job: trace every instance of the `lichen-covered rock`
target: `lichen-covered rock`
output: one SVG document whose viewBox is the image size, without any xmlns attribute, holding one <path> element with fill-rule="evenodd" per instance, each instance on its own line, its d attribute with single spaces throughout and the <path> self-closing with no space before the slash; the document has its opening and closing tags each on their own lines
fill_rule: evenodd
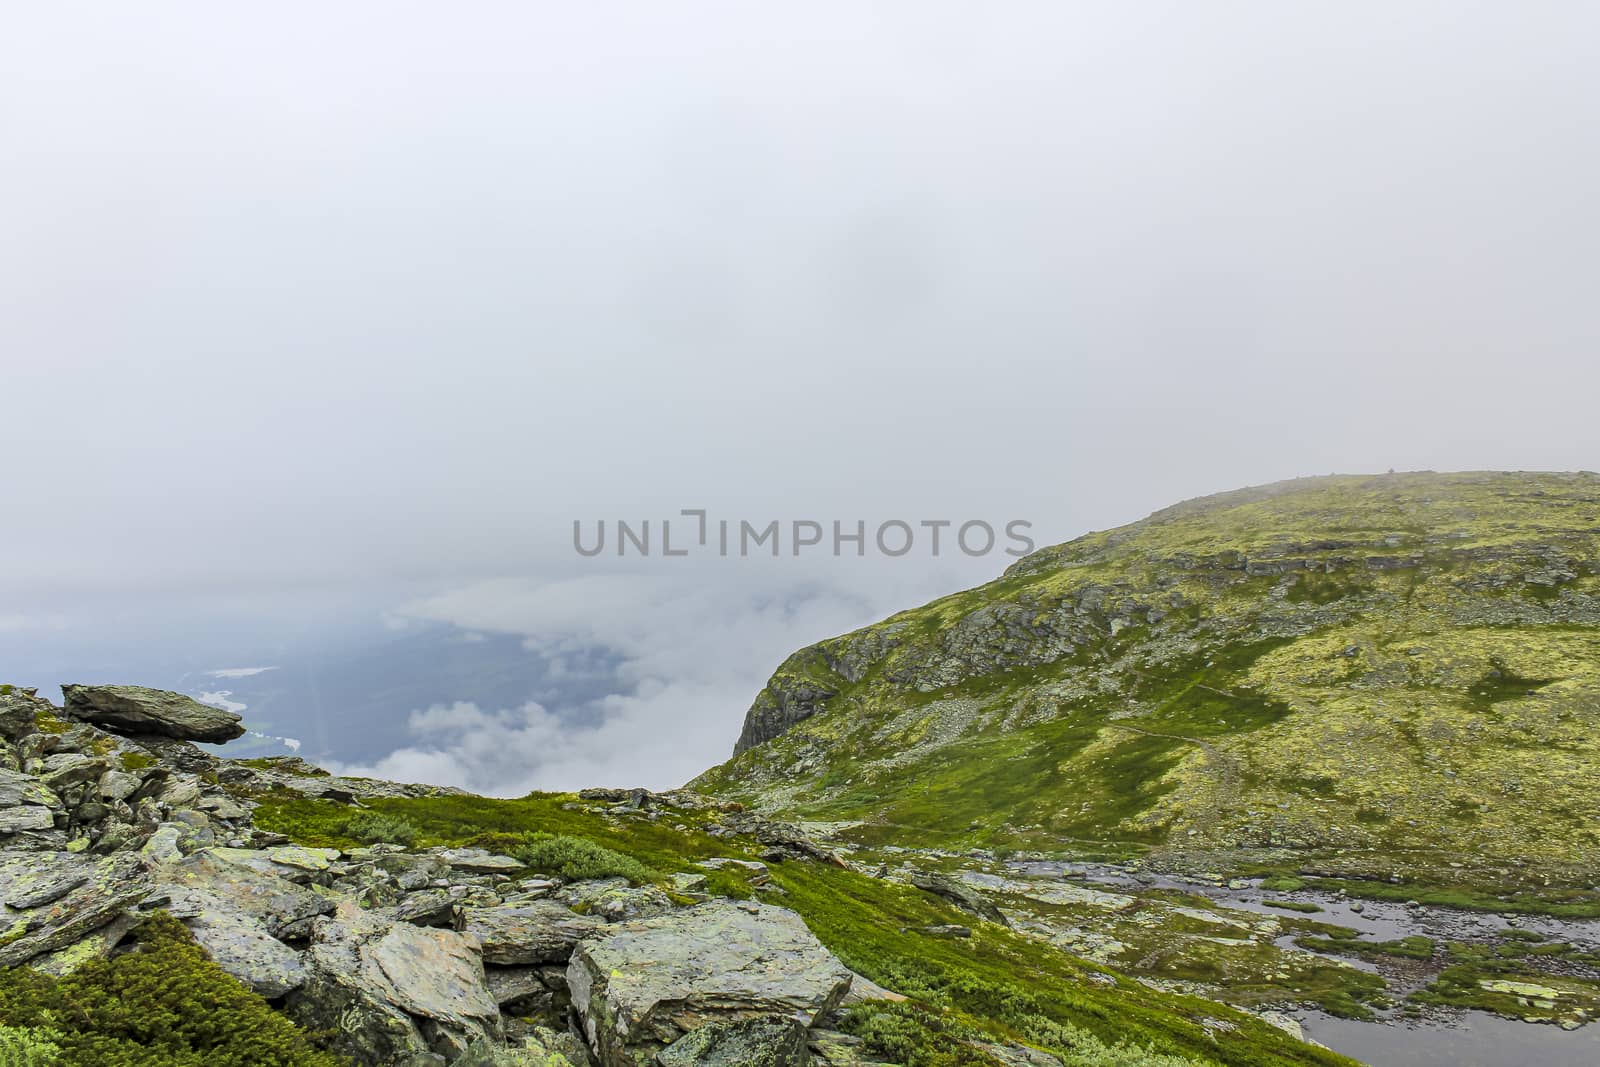
<svg viewBox="0 0 1600 1067">
<path fill-rule="evenodd" d="M 62 807 L 61 799 L 35 776 L 16 771 L 0 769 L 0 808 L 11 808 L 23 805 L 40 806 L 54 810 Z"/>
<path fill-rule="evenodd" d="M 288 996 L 286 1007 L 294 1017 L 310 1028 L 337 1030 L 336 1049 L 364 1064 L 396 1064 L 431 1052 L 454 1059 L 477 1041 L 499 1041 L 501 1029 L 498 1007 L 486 987 L 481 956 L 476 940 L 456 933 L 391 922 L 345 902 L 335 916 L 317 919 L 308 956 L 311 973 L 303 985 Z"/>
<path fill-rule="evenodd" d="M 537 900 L 515 906 L 462 908 L 456 921 L 456 928 L 481 942 L 484 961 L 499 965 L 521 965 L 563 962 L 570 957 L 576 944 L 584 937 L 591 936 L 606 925 L 602 917 L 574 912 L 563 903 L 553 900 Z"/>
<path fill-rule="evenodd" d="M 655 1055 L 655 1063 L 661 1067 L 808 1067 L 810 1060 L 807 1050 L 807 1028 L 791 1016 L 773 1015 L 713 1022 L 689 1033 Z"/>
<path fill-rule="evenodd" d="M 280 997 L 301 986 L 309 973 L 301 954 L 271 935 L 263 921 L 233 907 L 230 899 L 211 892 L 178 886 L 169 891 L 165 907 L 171 914 L 183 921 L 206 954 L 231 976 L 268 999 Z"/>
<path fill-rule="evenodd" d="M 786 909 L 754 903 L 715 901 L 645 920 L 617 924 L 577 947 L 567 970 L 571 998 L 590 1044 L 603 1067 L 640 1067 L 684 1035 L 710 1023 L 784 1014 L 807 1026 L 837 1005 L 849 989 L 851 973 L 816 940 L 799 916 Z"/>
<path fill-rule="evenodd" d="M 0 851 L 0 899 L 8 903 L 4 929 L 0 929 L 0 966 L 13 966 L 71 945 L 113 922 L 137 904 L 148 891 L 140 861 L 127 854 L 104 858 L 85 857 L 66 852 Z"/>
<path fill-rule="evenodd" d="M 137 736 L 152 735 L 184 740 L 220 743 L 240 737 L 244 732 L 240 717 L 235 713 L 207 705 L 179 693 L 136 686 L 114 685 L 63 685 L 64 709 L 69 717 L 103 726 L 116 732 Z"/>
<path fill-rule="evenodd" d="M 154 884 L 198 890 L 225 902 L 229 910 L 242 913 L 258 921 L 272 937 L 284 939 L 302 939 L 309 936 L 314 918 L 335 912 L 335 901 L 274 874 L 230 860 L 229 853 L 221 850 L 204 850 L 157 869 L 152 876 Z"/>
</svg>

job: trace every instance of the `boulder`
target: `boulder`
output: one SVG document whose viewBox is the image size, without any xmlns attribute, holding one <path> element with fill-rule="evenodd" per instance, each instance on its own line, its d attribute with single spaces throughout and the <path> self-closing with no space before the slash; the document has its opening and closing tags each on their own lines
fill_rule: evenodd
<svg viewBox="0 0 1600 1067">
<path fill-rule="evenodd" d="M 981 892 L 945 875 L 933 872 L 912 871 L 909 878 L 912 885 L 942 898 L 960 909 L 980 918 L 1003 925 L 1010 925 L 1001 911 Z"/>
<path fill-rule="evenodd" d="M 285 1000 L 290 1015 L 309 1028 L 337 1032 L 334 1049 L 364 1064 L 404 1063 L 433 1053 L 454 1060 L 476 1042 L 497 1042 L 502 1034 L 498 1007 L 486 987 L 481 956 L 476 940 L 448 930 L 428 929 L 385 919 L 342 901 L 335 916 L 316 919 L 307 961 L 311 971 L 306 981 Z"/>
<path fill-rule="evenodd" d="M 456 929 L 473 937 L 482 945 L 483 960 L 495 965 L 521 965 L 562 962 L 570 958 L 577 942 L 607 926 L 602 917 L 577 913 L 556 900 L 536 900 L 522 905 L 460 909 L 455 925 Z"/>
<path fill-rule="evenodd" d="M 571 997 L 587 1038 L 602 1067 L 640 1067 L 687 1034 L 709 1024 L 776 1015 L 791 1017 L 807 1028 L 838 1005 L 850 987 L 851 973 L 816 940 L 799 916 L 785 908 L 746 902 L 714 901 L 649 919 L 617 924 L 577 946 L 566 973 Z"/>
<path fill-rule="evenodd" d="M 135 686 L 112 685 L 94 686 L 63 685 L 64 709 L 68 717 L 102 726 L 114 732 L 135 736 L 153 735 L 183 740 L 220 743 L 239 737 L 245 732 L 238 714 L 204 704 L 178 693 Z"/>
<path fill-rule="evenodd" d="M 305 984 L 309 971 L 300 953 L 269 934 L 266 924 L 259 919 L 233 907 L 230 899 L 204 890 L 175 887 L 167 894 L 166 909 L 185 924 L 207 955 L 232 977 L 266 998 L 280 997 Z"/>
<path fill-rule="evenodd" d="M 59 797 L 45 786 L 37 777 L 12 770 L 0 769 L 0 808 L 11 808 L 23 805 L 31 805 L 57 809 L 62 807 Z"/>
</svg>

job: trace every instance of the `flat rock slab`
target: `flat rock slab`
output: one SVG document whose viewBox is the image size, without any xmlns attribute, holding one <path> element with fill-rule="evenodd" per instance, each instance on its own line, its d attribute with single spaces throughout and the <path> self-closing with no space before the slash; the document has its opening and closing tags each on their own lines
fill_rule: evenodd
<svg viewBox="0 0 1600 1067">
<path fill-rule="evenodd" d="M 57 809 L 62 808 L 62 803 L 57 795 L 43 784 L 37 777 L 12 770 L 0 768 L 0 808 L 9 808 L 21 805 L 34 805 Z"/>
<path fill-rule="evenodd" d="M 481 943 L 484 962 L 500 965 L 523 965 L 565 962 L 570 958 L 578 941 L 607 927 L 601 916 L 581 914 L 554 900 L 535 900 L 522 905 L 481 908 L 463 908 L 455 925 L 458 930 L 475 938 Z"/>
<path fill-rule="evenodd" d="M 229 910 L 242 913 L 260 922 L 273 938 L 309 936 L 311 920 L 317 916 L 329 914 L 335 910 L 335 901 L 277 875 L 250 865 L 233 862 L 220 850 L 202 850 L 153 872 L 152 878 L 158 884 L 204 891 L 226 901 Z"/>
<path fill-rule="evenodd" d="M 523 869 L 525 865 L 520 861 L 508 856 L 492 854 L 483 849 L 462 848 L 440 850 L 437 854 L 439 858 L 453 868 L 464 871 L 489 874 L 496 873 L 509 874 Z"/>
<path fill-rule="evenodd" d="M 63 685 L 64 711 L 68 717 L 98 725 L 114 732 L 135 736 L 159 736 L 184 740 L 220 743 L 239 737 L 245 732 L 240 717 L 235 713 L 207 705 L 179 693 L 136 686 L 111 685 L 93 686 Z"/>
<path fill-rule="evenodd" d="M 747 902 L 715 901 L 649 919 L 617 924 L 576 947 L 567 972 L 572 1001 L 602 1067 L 638 1067 L 687 1034 L 707 1025 L 760 1016 L 786 1016 L 807 1027 L 840 1003 L 850 986 L 852 974 L 813 936 L 797 913 L 778 907 Z"/>
</svg>

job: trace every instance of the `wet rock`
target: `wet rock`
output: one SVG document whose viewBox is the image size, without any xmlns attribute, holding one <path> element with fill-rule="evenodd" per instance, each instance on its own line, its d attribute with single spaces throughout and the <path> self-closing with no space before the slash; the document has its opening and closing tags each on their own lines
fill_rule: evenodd
<svg viewBox="0 0 1600 1067">
<path fill-rule="evenodd" d="M 245 732 L 238 714 L 206 705 L 179 693 L 136 686 L 109 685 L 105 686 L 65 685 L 63 689 L 65 713 L 68 717 L 102 726 L 114 732 L 135 736 L 152 735 L 184 740 L 220 743 L 239 737 Z"/>
<path fill-rule="evenodd" d="M 578 946 L 566 972 L 573 1005 L 602 1067 L 634 1067 L 703 1025 L 758 1016 L 788 1015 L 808 1026 L 838 1004 L 850 987 L 851 975 L 814 937 L 797 914 L 774 906 L 717 900 L 650 919 L 617 924 Z"/>
<path fill-rule="evenodd" d="M 568 959 L 579 941 L 605 927 L 605 920 L 599 916 L 579 914 L 557 900 L 537 900 L 524 905 L 461 909 L 455 924 L 456 929 L 477 939 L 481 946 L 485 962 L 501 965 L 522 965 L 561 962 Z"/>
</svg>

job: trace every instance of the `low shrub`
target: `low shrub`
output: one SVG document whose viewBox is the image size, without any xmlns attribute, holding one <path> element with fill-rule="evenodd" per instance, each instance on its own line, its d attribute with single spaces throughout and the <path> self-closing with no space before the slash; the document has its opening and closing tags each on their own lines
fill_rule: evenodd
<svg viewBox="0 0 1600 1067">
<path fill-rule="evenodd" d="M 137 947 L 112 959 L 91 961 L 65 977 L 53 978 L 23 966 L 0 970 L 0 1064 L 24 1064 L 28 1067 L 348 1067 L 344 1060 L 314 1046 L 310 1035 L 273 1010 L 269 1004 L 209 960 L 178 920 L 157 911 L 136 930 Z"/>
</svg>

